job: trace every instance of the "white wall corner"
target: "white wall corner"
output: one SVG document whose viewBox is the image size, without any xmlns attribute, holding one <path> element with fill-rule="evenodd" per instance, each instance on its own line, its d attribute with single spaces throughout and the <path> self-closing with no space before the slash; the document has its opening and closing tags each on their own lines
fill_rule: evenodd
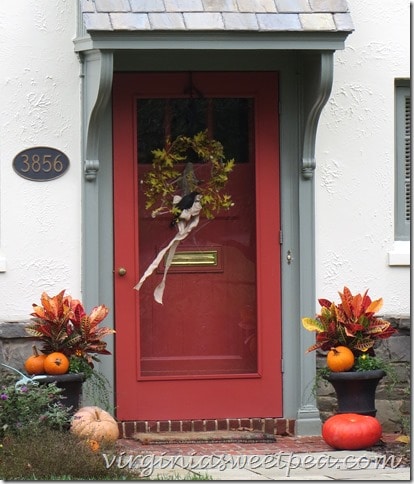
<svg viewBox="0 0 414 484">
<path fill-rule="evenodd" d="M 410 241 L 394 241 L 393 247 L 388 253 L 388 266 L 410 266 Z"/>
<path fill-rule="evenodd" d="M 0 272 L 6 272 L 7 268 L 6 269 L 7 264 L 6 263 L 6 259 L 5 255 L 0 248 Z"/>
</svg>

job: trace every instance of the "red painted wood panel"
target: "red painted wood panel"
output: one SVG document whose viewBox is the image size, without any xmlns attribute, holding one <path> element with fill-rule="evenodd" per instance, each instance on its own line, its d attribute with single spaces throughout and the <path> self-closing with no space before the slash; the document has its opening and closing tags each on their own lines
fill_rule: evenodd
<svg viewBox="0 0 414 484">
<path fill-rule="evenodd" d="M 192 73 L 193 84 L 207 97 L 246 97 L 254 99 L 255 162 L 237 164 L 228 187 L 236 203 L 232 210 L 211 221 L 202 220 L 196 231 L 182 246 L 187 250 L 218 249 L 222 271 L 173 272 L 168 275 L 163 306 L 152 301 L 152 291 L 162 274 L 152 275 L 138 294 L 133 288 L 157 250 L 173 236 L 167 220 L 152 220 L 143 208 L 143 200 L 139 182 L 146 167 L 137 164 L 136 100 L 140 98 L 159 98 L 182 97 L 188 82 L 188 73 L 160 74 L 115 74 L 113 107 L 114 163 L 115 293 L 117 417 L 123 420 L 146 419 L 181 419 L 268 416 L 282 416 L 281 350 L 279 212 L 279 163 L 277 75 L 273 73 Z M 244 328 L 257 324 L 257 345 L 250 339 L 251 355 L 242 354 L 247 334 Z M 116 272 L 120 266 L 127 268 L 127 274 L 121 278 Z"/>
</svg>

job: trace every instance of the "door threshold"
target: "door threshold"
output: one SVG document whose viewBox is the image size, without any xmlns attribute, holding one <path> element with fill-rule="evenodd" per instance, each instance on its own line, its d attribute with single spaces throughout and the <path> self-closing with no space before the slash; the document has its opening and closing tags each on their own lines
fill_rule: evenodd
<svg viewBox="0 0 414 484">
<path fill-rule="evenodd" d="M 204 434 L 212 436 L 211 432 L 218 433 L 225 439 L 225 432 L 228 432 L 227 436 L 229 437 L 231 432 L 244 432 L 244 435 L 250 434 L 251 438 L 254 431 L 258 434 L 274 436 L 274 435 L 287 436 L 295 434 L 295 420 L 282 418 L 268 417 L 260 418 L 234 418 L 212 419 L 182 420 L 145 420 L 123 421 L 119 422 L 120 438 L 136 438 L 133 436 L 140 433 L 140 438 L 144 438 L 145 434 L 184 434 L 189 438 L 197 434 Z M 205 438 L 199 435 L 205 442 Z"/>
<path fill-rule="evenodd" d="M 220 430 L 216 431 L 194 432 L 142 432 L 134 434 L 132 438 L 144 445 L 163 444 L 196 443 L 246 443 L 269 442 L 275 442 L 277 437 L 273 434 L 265 434 L 267 433 L 251 430 L 235 430 L 231 431 Z"/>
</svg>

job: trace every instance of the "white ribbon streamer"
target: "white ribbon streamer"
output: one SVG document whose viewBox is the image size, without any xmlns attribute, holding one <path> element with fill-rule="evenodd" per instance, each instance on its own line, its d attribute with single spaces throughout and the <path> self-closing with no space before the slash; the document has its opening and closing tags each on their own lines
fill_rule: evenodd
<svg viewBox="0 0 414 484">
<path fill-rule="evenodd" d="M 189 209 L 184 209 L 179 216 L 177 223 L 178 232 L 168 245 L 159 252 L 156 257 L 147 269 L 134 289 L 139 290 L 146 279 L 156 270 L 166 253 L 168 253 L 165 265 L 163 278 L 160 284 L 154 289 L 154 300 L 162 305 L 163 301 L 163 296 L 167 274 L 175 253 L 176 249 L 181 241 L 185 239 L 190 233 L 199 223 L 199 214 L 202 207 L 200 203 L 200 196 L 197 196 L 191 208 Z M 175 195 L 173 202 L 175 206 L 181 199 L 181 197 Z"/>
</svg>

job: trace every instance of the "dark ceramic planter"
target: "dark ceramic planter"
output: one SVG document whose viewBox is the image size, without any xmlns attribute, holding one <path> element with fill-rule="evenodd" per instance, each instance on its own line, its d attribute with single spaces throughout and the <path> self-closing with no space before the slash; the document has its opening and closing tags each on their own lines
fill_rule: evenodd
<svg viewBox="0 0 414 484">
<path fill-rule="evenodd" d="M 386 374 L 384 370 L 369 370 L 371 371 L 353 372 L 333 372 L 325 378 L 333 385 L 336 392 L 338 404 L 338 409 L 337 413 L 354 413 L 371 416 L 375 417 L 377 411 L 375 407 L 375 395 L 377 386 L 379 382 Z"/>
<path fill-rule="evenodd" d="M 68 373 L 61 375 L 48 375 L 43 378 L 38 380 L 40 384 L 45 384 L 56 383 L 56 386 L 63 389 L 62 395 L 65 399 L 62 399 L 62 404 L 69 408 L 71 413 L 75 413 L 80 406 L 82 395 L 82 387 L 85 377 L 83 373 Z"/>
</svg>

